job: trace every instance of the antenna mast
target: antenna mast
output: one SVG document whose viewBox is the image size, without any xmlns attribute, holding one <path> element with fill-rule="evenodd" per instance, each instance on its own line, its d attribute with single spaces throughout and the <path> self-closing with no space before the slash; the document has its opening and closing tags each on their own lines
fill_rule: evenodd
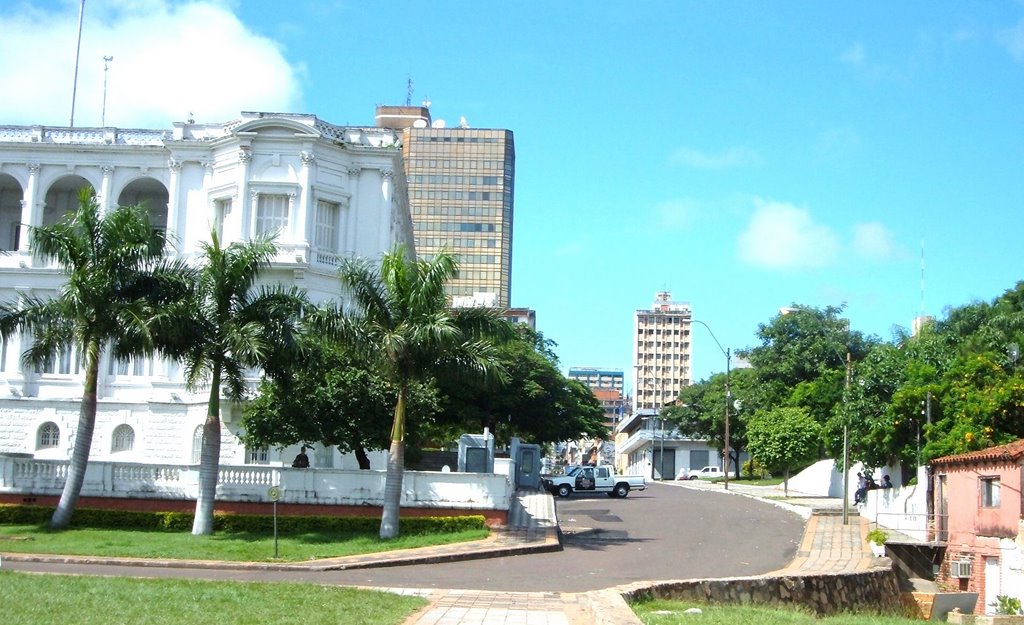
<svg viewBox="0 0 1024 625">
<path fill-rule="evenodd" d="M 925 279 L 925 242 L 922 238 L 921 245 L 921 275 L 920 298 L 920 309 L 919 316 L 923 319 L 925 312 L 925 288 L 926 284 Z"/>
<path fill-rule="evenodd" d="M 85 0 L 81 0 L 78 28 L 78 34 L 76 52 L 76 57 L 74 70 L 73 89 L 71 110 L 69 127 L 74 127 L 74 114 L 77 89 L 77 83 L 79 64 L 83 20 L 84 16 Z"/>
<path fill-rule="evenodd" d="M 109 64 L 113 59 L 113 56 L 103 56 L 104 64 L 104 74 L 103 97 L 101 120 L 101 126 L 105 128 L 105 113 L 107 90 L 107 80 Z"/>
<path fill-rule="evenodd" d="M 412 97 L 413 93 L 413 82 L 410 75 L 407 79 L 407 96 L 405 106 L 411 106 Z"/>
</svg>

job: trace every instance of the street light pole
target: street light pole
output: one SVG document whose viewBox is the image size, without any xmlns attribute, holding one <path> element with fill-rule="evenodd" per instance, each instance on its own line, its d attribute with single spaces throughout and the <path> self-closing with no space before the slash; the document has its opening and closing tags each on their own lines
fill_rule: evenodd
<svg viewBox="0 0 1024 625">
<path fill-rule="evenodd" d="M 843 525 L 849 525 L 848 499 L 849 487 L 849 455 L 848 432 L 848 397 L 851 380 L 852 365 L 850 353 L 848 349 L 846 356 L 846 371 L 844 400 L 843 441 L 843 504 L 842 521 Z"/>
<path fill-rule="evenodd" d="M 731 401 L 730 372 L 731 368 L 731 349 L 723 348 L 708 324 L 700 320 L 690 319 L 691 323 L 698 323 L 706 328 L 720 350 L 726 357 L 726 381 L 725 385 L 726 395 L 724 415 L 724 432 L 723 443 L 724 469 L 724 479 L 723 483 L 726 491 L 729 487 L 729 478 L 730 456 L 729 410 Z"/>
</svg>

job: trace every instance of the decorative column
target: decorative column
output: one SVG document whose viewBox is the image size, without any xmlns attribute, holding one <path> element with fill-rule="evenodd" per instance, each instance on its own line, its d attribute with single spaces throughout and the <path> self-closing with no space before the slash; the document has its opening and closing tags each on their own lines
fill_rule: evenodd
<svg viewBox="0 0 1024 625">
<path fill-rule="evenodd" d="M 18 252 L 29 253 L 29 226 L 41 226 L 42 219 L 41 208 L 37 200 L 38 178 L 41 167 L 39 163 L 28 163 L 27 166 L 29 175 L 26 187 L 23 193 L 23 199 L 21 205 L 21 222 L 18 240 Z"/>
<path fill-rule="evenodd" d="M 347 170 L 349 177 L 350 189 L 350 203 L 346 215 L 342 254 L 358 255 L 357 242 L 358 213 L 360 208 L 358 184 L 361 172 L 361 168 L 357 167 L 352 167 Z"/>
<path fill-rule="evenodd" d="M 100 167 L 102 174 L 101 188 L 100 186 L 98 201 L 101 214 L 106 215 L 110 210 L 111 206 L 110 191 L 112 183 L 112 178 L 115 168 L 111 165 L 104 165 Z"/>
<path fill-rule="evenodd" d="M 250 196 L 248 189 L 248 180 L 252 157 L 249 145 L 243 145 L 239 148 L 238 157 L 239 168 L 238 179 L 238 190 L 239 196 L 242 200 L 240 229 L 239 236 L 240 240 L 250 240 L 252 232 L 254 209 L 258 194 L 253 193 L 251 203 L 246 204 L 244 199 Z"/>
<path fill-rule="evenodd" d="M 389 168 L 385 168 L 380 171 L 382 180 L 381 185 L 381 196 L 382 206 L 381 206 L 378 229 L 379 248 L 389 252 L 394 243 L 391 239 L 391 224 L 393 216 L 392 196 L 393 192 L 393 183 L 394 171 Z"/>
<path fill-rule="evenodd" d="M 172 157 L 168 161 L 169 174 L 167 216 L 166 214 L 165 236 L 168 242 L 182 251 L 185 249 L 185 243 L 180 222 L 181 211 L 179 206 L 180 190 L 180 176 L 183 165 L 182 161 Z"/>
<path fill-rule="evenodd" d="M 295 242 L 297 247 L 296 256 L 300 250 L 308 262 L 310 256 L 311 243 L 314 239 L 314 234 L 316 215 L 316 208 L 313 204 L 312 181 L 314 177 L 313 167 L 315 166 L 316 156 L 312 151 L 301 151 L 300 156 L 303 168 L 299 174 L 300 196 L 297 203 L 292 231 L 295 235 Z"/>
</svg>

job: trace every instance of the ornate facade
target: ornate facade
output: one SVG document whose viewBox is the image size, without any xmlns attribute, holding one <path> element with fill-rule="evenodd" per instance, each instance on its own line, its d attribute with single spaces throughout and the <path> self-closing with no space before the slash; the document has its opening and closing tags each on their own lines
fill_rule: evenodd
<svg viewBox="0 0 1024 625">
<path fill-rule="evenodd" d="M 135 204 L 147 206 L 154 224 L 165 229 L 173 245 L 166 253 L 195 258 L 215 229 L 224 245 L 277 231 L 278 256 L 261 281 L 301 286 L 318 302 L 342 297 L 336 272 L 343 259 L 354 256 L 376 258 L 399 242 L 414 248 L 401 148 L 401 135 L 388 129 L 334 126 L 311 115 L 244 112 L 238 120 L 215 124 L 176 123 L 168 130 L 0 126 L 0 299 L 11 302 L 28 293 L 43 296 L 61 287 L 63 276 L 58 268 L 33 259 L 28 246 L 30 227 L 51 224 L 76 207 L 79 189 L 92 186 L 102 207 Z M 101 364 L 100 403 L 91 458 L 186 464 L 197 462 L 198 437 L 205 414 L 205 393 L 188 394 L 176 363 L 158 359 L 126 362 L 107 359 Z M 2 345 L 0 353 L 0 452 L 33 454 L 37 458 L 67 459 L 77 423 L 83 376 L 75 353 L 62 354 L 44 371 L 26 370 L 19 359 L 29 338 L 21 335 Z M 238 464 L 290 461 L 291 451 L 246 450 L 239 443 L 237 417 L 229 408 L 224 415 L 222 462 Z M 329 450 L 317 449 L 313 458 L 314 466 L 331 466 L 342 460 Z"/>
</svg>

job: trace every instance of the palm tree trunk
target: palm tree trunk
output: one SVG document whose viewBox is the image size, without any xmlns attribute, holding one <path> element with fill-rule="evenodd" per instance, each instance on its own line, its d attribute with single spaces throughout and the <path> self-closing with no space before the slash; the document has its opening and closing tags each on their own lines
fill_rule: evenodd
<svg viewBox="0 0 1024 625">
<path fill-rule="evenodd" d="M 399 390 L 394 417 L 392 437 L 388 458 L 382 516 L 379 535 L 382 540 L 399 537 L 399 518 L 404 468 L 404 433 L 405 411 L 407 388 L 403 385 Z"/>
<path fill-rule="evenodd" d="M 52 529 L 64 529 L 69 525 L 78 501 L 84 480 L 94 432 L 97 407 L 97 387 L 99 363 L 99 349 L 97 344 L 90 343 L 86 348 L 86 359 L 85 378 L 78 425 L 68 473 L 60 499 L 49 524 Z"/>
<path fill-rule="evenodd" d="M 218 479 L 221 442 L 220 404 L 220 369 L 215 365 L 211 383 L 211 387 L 208 405 L 208 414 L 204 425 L 201 452 L 199 482 L 199 488 L 192 532 L 193 535 L 208 535 L 213 533 L 216 490 Z"/>
</svg>

